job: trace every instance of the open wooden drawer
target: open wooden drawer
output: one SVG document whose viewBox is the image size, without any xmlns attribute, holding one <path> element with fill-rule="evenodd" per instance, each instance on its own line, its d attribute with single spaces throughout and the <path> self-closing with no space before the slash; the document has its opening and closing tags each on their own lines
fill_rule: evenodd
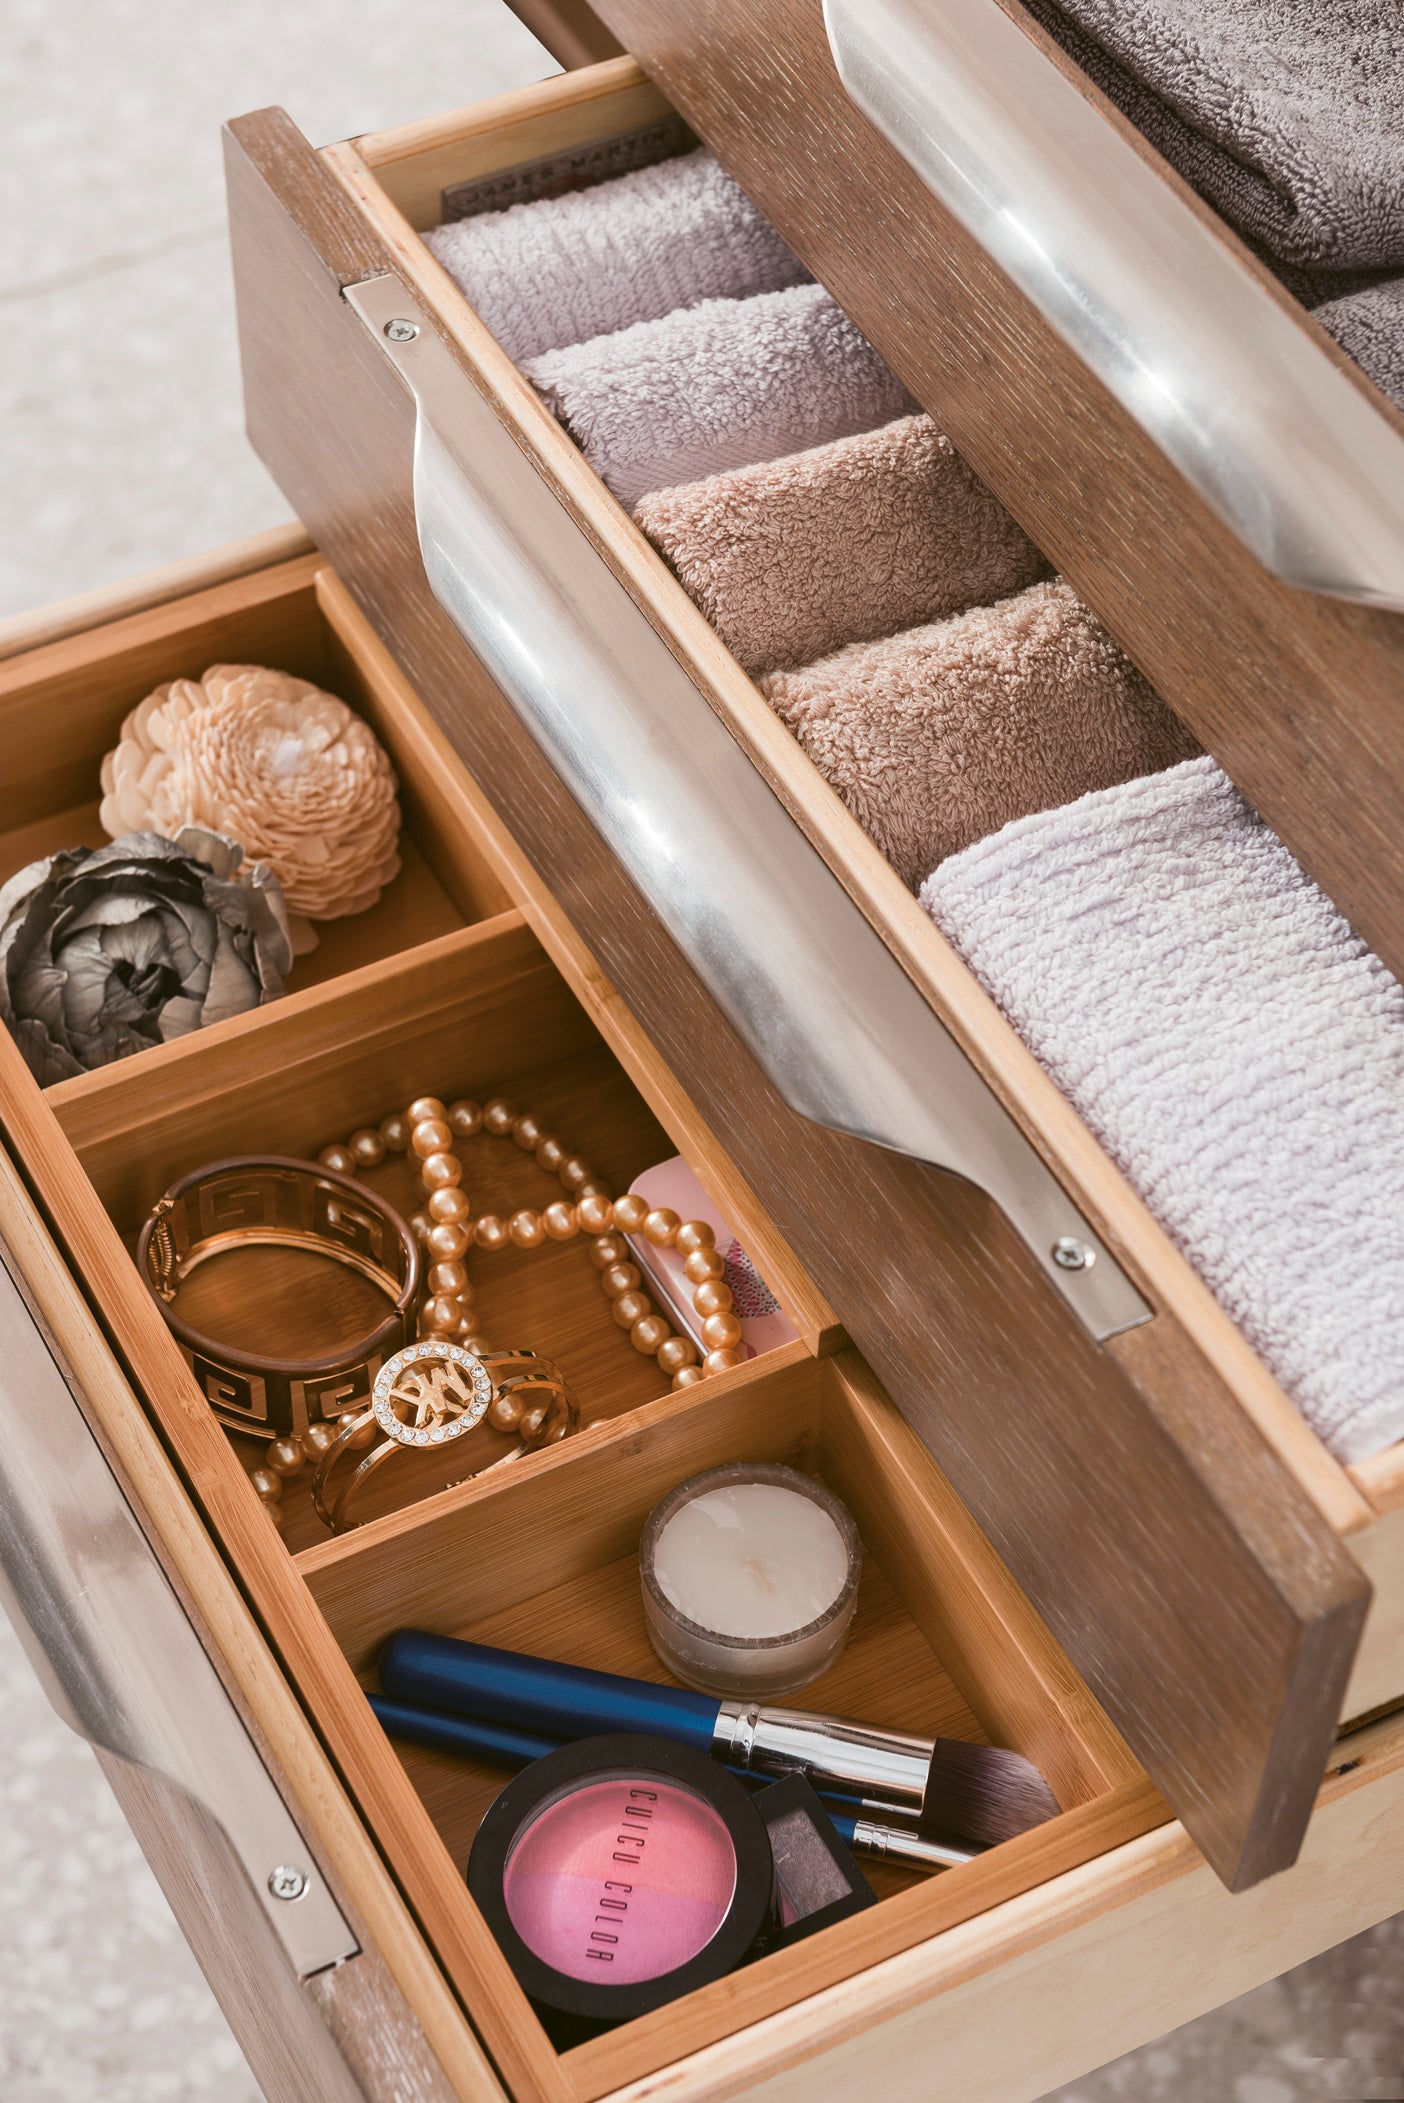
<svg viewBox="0 0 1404 2103">
<path fill-rule="evenodd" d="M 230 128 L 231 200 L 251 436 L 551 894 L 731 1156 L 860 1349 L 1224 1879 L 1239 1888 L 1293 1860 L 1335 1726 L 1404 1694 L 1404 1471 L 1393 1454 L 1348 1472 L 1335 1464 L 580 456 L 417 237 L 439 217 L 442 186 L 567 153 L 655 121 L 668 105 L 626 58 L 448 116 L 314 155 L 277 111 Z M 1051 1251 L 1067 1235 L 1096 1252 L 1091 1268 L 1060 1269 Z M 1357 1658 L 1369 1573 L 1376 1597 Z"/>
<path fill-rule="evenodd" d="M 302 553 L 249 576 L 208 575 L 203 588 L 15 655 L 0 671 L 22 817 L 0 836 L 5 871 L 35 846 L 92 833 L 91 773 L 125 710 L 151 683 L 241 654 L 291 665 L 353 697 L 395 755 L 413 847 L 381 907 L 342 926 L 339 968 L 267 1007 L 41 1093 L 0 1037 L 0 1233 L 9 1263 L 0 1473 L 11 1593 L 75 1720 L 105 1749 L 105 1764 L 270 2098 L 585 2098 L 813 2093 L 863 2097 L 879 2065 L 885 2090 L 915 2099 L 946 2082 L 965 2096 L 1019 2103 L 1386 1915 L 1404 1900 L 1404 1726 L 1392 1719 L 1354 1730 L 1332 1756 L 1300 1865 L 1252 1894 L 1231 1899 L 1162 1803 L 942 1474 L 845 1338 L 763 1206 L 419 704 L 398 668 L 320 556 Z M 643 1631 L 633 1553 L 644 1514 L 665 1489 L 700 1466 L 737 1458 L 787 1458 L 824 1475 L 853 1507 L 869 1558 L 850 1647 L 810 1698 L 899 1726 L 1019 1746 L 1043 1766 L 1063 1808 L 1052 1823 L 931 1881 L 875 1869 L 879 1907 L 592 2044 L 554 2053 L 469 1900 L 461 1872 L 474 1828 L 500 1777 L 386 1741 L 362 1698 L 381 1637 L 406 1621 L 658 1677 Z M 127 1253 L 144 1208 L 176 1173 L 228 1149 L 311 1149 L 412 1089 L 499 1086 L 561 1118 L 615 1185 L 674 1144 L 732 1216 L 800 1331 L 796 1342 L 676 1395 L 612 1324 L 589 1269 L 568 1246 L 482 1283 L 486 1320 L 520 1326 L 559 1356 L 582 1392 L 587 1426 L 563 1446 L 457 1488 L 421 1478 L 359 1531 L 329 1539 L 292 1483 L 281 1534 L 253 1494 L 242 1455 L 208 1409 Z M 473 1163 L 483 1195 L 532 1197 L 533 1163 Z M 264 1295 L 258 1321 L 291 1343 L 318 1309 Z M 308 1895 L 281 1910 L 266 1884 L 280 1864 L 310 1875 Z"/>
</svg>

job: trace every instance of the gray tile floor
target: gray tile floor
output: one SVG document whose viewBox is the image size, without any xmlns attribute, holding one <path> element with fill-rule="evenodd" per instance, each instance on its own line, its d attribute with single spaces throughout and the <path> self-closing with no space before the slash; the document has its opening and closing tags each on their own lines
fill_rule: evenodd
<svg viewBox="0 0 1404 2103">
<path fill-rule="evenodd" d="M 295 0 L 6 0 L 0 15 L 0 559 L 0 614 L 23 610 L 282 521 L 287 507 L 244 441 L 223 226 L 218 130 L 224 116 L 280 100 L 317 143 L 426 114 L 543 75 L 551 62 L 496 0 Z M 0 1625 L 0 2103 L 256 2103 L 256 2088 L 87 1750 L 55 1721 L 7 1624 Z M 1404 1919 L 1399 1919 L 1060 2093 L 1047 2103 L 1292 2103 L 1404 2097 Z"/>
</svg>

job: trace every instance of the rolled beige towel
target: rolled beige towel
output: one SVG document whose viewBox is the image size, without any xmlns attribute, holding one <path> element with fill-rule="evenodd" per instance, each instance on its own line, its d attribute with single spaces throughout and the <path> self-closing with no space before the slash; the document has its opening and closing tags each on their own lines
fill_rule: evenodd
<svg viewBox="0 0 1404 2103">
<path fill-rule="evenodd" d="M 785 457 L 645 496 L 634 517 L 743 666 L 753 674 L 808 663 L 845 644 L 875 638 L 1003 597 L 1048 574 L 1049 564 L 926 415 L 919 415 Z"/>
<path fill-rule="evenodd" d="M 919 406 L 821 285 L 805 284 L 744 299 L 716 299 L 522 362 L 522 369 L 622 505 L 633 507 L 646 493 L 778 457 L 890 422 Z"/>
<path fill-rule="evenodd" d="M 1200 749 L 1066 583 L 1056 578 L 989 605 L 873 642 L 853 644 L 802 669 L 768 675 L 761 684 L 772 706 L 905 882 L 914 889 L 947 857 L 1019 818 L 1178 763 Z"/>
</svg>

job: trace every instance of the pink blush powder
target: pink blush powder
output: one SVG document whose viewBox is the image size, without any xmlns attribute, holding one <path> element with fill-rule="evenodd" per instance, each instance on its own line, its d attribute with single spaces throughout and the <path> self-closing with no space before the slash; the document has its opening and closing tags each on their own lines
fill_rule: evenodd
<svg viewBox="0 0 1404 2103">
<path fill-rule="evenodd" d="M 566 1793 L 544 1807 L 517 1838 L 504 1871 L 503 1896 L 512 1925 L 534 1955 L 568 1977 L 604 1985 L 637 1983 L 665 1976 L 698 1955 L 722 1925 L 736 1886 L 736 1858 L 725 1822 L 700 1796 L 661 1778 L 621 1773 Z"/>
</svg>

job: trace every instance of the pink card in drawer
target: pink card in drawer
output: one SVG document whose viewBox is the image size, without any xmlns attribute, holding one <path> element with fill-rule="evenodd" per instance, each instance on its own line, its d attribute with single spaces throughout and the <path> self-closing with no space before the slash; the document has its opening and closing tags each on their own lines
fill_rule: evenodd
<svg viewBox="0 0 1404 2103">
<path fill-rule="evenodd" d="M 685 1160 L 677 1156 L 640 1174 L 629 1187 L 653 1208 L 670 1208 L 684 1220 L 698 1219 L 713 1228 L 742 1330 L 742 1352 L 747 1359 L 796 1339 L 796 1331 L 734 1233 L 701 1188 Z M 645 1287 L 654 1295 L 679 1331 L 701 1346 L 700 1319 L 692 1304 L 692 1288 L 684 1273 L 683 1259 L 673 1247 L 657 1247 L 640 1235 L 626 1237 L 634 1261 L 643 1274 Z"/>
</svg>

